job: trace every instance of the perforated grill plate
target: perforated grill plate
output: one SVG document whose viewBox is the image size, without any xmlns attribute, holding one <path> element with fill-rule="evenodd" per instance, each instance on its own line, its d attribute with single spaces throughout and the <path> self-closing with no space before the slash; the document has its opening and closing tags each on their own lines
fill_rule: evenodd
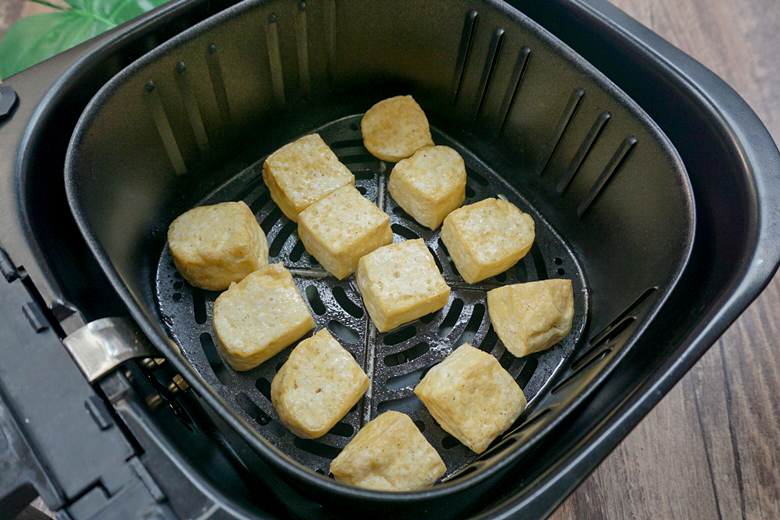
<svg viewBox="0 0 780 520">
<path fill-rule="evenodd" d="M 272 263 L 282 263 L 292 272 L 296 285 L 311 309 L 318 330 L 326 327 L 364 368 L 373 382 L 369 391 L 331 431 L 317 440 L 299 439 L 279 423 L 270 399 L 270 383 L 294 346 L 289 347 L 254 370 L 238 373 L 221 360 L 215 346 L 211 315 L 217 293 L 200 290 L 185 282 L 176 270 L 167 247 L 162 254 L 157 269 L 157 300 L 168 332 L 204 379 L 274 446 L 298 462 L 322 474 L 328 474 L 329 463 L 367 421 L 390 409 L 406 412 L 441 455 L 447 467 L 445 479 L 466 467 L 477 456 L 439 427 L 412 391 L 427 370 L 447 356 L 454 348 L 466 342 L 494 355 L 522 387 L 530 405 L 518 421 L 520 425 L 534 408 L 536 398 L 547 391 L 547 383 L 575 347 L 583 331 L 588 299 L 582 271 L 570 249 L 533 207 L 497 173 L 438 130 L 432 129 L 435 142 L 457 149 L 465 161 L 468 175 L 466 204 L 497 196 L 504 197 L 535 219 L 536 240 L 528 255 L 508 271 L 476 284 L 466 284 L 458 274 L 437 232 L 420 226 L 398 206 L 386 192 L 386 179 L 393 166 L 372 157 L 363 146 L 358 122 L 362 116 L 356 115 L 330 123 L 317 130 L 345 165 L 354 173 L 358 190 L 390 215 L 395 242 L 423 237 L 452 291 L 447 307 L 386 333 L 378 333 L 368 317 L 353 276 L 341 281 L 327 274 L 306 251 L 298 238 L 295 223 L 287 219 L 273 202 L 262 178 L 262 159 L 201 202 L 211 204 L 227 200 L 243 200 L 249 205 L 267 235 Z M 573 280 L 575 313 L 571 334 L 560 343 L 545 352 L 519 359 L 508 353 L 490 324 L 486 306 L 486 291 L 496 286 L 559 277 Z"/>
</svg>

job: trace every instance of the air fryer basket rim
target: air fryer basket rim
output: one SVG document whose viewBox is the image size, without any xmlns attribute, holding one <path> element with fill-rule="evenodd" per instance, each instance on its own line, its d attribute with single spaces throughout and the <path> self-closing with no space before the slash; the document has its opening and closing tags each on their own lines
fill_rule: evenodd
<svg viewBox="0 0 780 520">
<path fill-rule="evenodd" d="M 79 226 L 91 249 L 95 252 L 102 267 L 107 274 L 134 317 L 146 334 L 159 345 L 167 346 L 168 354 L 177 353 L 175 345 L 162 334 L 150 321 L 144 310 L 139 307 L 111 264 L 97 237 L 90 230 L 89 223 L 80 218 L 78 211 L 74 211 Z M 465 486 L 471 486 L 477 478 L 488 478 L 486 474 L 457 482 L 438 486 L 432 490 L 407 494 L 388 494 L 355 489 L 338 484 L 313 473 L 307 468 L 297 467 L 307 479 L 314 483 L 344 493 L 345 489 L 354 496 L 376 500 L 381 500 L 392 496 L 393 500 L 407 498 L 414 499 L 457 491 Z M 261 450 L 280 468 L 286 471 L 293 471 L 285 466 L 291 463 L 282 455 L 265 445 L 266 441 L 255 433 L 254 429 L 237 416 L 231 415 L 224 418 L 241 433 L 250 432 L 249 442 L 260 441 Z M 188 362 L 176 355 L 172 361 L 180 371 L 187 373 L 194 382 L 197 389 L 210 405 L 218 409 L 229 407 L 202 379 L 190 366 Z M 109 88 L 123 76 L 153 57 L 156 50 L 127 68 L 108 83 L 93 99 L 79 121 L 78 128 L 83 129 L 89 122 L 90 107 L 98 104 L 102 96 L 108 95 Z M 185 41 L 190 35 L 207 27 L 208 21 L 184 32 L 160 47 L 164 48 L 175 45 L 177 41 Z M 73 137 L 66 161 L 66 172 L 70 172 L 74 157 L 74 143 L 78 143 L 79 131 Z M 693 239 L 693 229 L 691 231 L 683 261 L 675 274 L 674 281 L 676 282 L 689 256 Z M 657 302 L 645 323 L 650 322 L 660 306 L 665 302 L 669 295 L 669 290 Z M 619 355 L 606 371 L 600 375 L 599 381 L 603 380 L 620 361 Z M 66 187 L 72 208 L 77 207 L 72 198 L 74 192 L 70 182 L 66 182 Z M 242 8 L 242 3 L 227 10 L 236 15 Z M 508 464 L 512 462 L 512 457 L 507 457 L 501 463 Z M 557 421 L 549 425 L 548 430 L 556 427 Z M 694 209 L 692 203 L 689 209 L 692 217 Z M 498 470 L 502 464 L 497 464 L 492 472 Z M 634 333 L 639 334 L 643 331 L 639 329 Z M 585 399 L 586 395 L 582 395 L 580 401 Z M 296 477 L 300 478 L 301 474 L 296 473 Z M 691 194 L 690 184 L 687 188 Z M 565 52 L 571 52 L 567 47 Z"/>
</svg>

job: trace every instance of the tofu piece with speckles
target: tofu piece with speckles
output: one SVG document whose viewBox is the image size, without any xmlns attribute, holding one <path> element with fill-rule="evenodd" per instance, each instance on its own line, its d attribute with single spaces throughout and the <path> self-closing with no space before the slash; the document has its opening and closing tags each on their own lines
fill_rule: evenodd
<svg viewBox="0 0 780 520">
<path fill-rule="evenodd" d="M 433 230 L 437 229 L 448 214 L 462 205 L 465 200 L 465 192 L 467 177 L 464 161 L 458 152 L 447 146 L 423 147 L 410 157 L 402 160 L 395 165 L 389 177 L 388 189 L 394 200 L 419 223 Z"/>
<path fill-rule="evenodd" d="M 398 326 L 440 309 L 446 305 L 449 299 L 450 289 L 437 267 L 433 257 L 421 238 L 397 243 L 381 247 L 360 259 L 356 273 L 357 283 L 369 315 L 380 332 L 386 332 Z"/>
<path fill-rule="evenodd" d="M 489 198 L 460 208 L 450 213 L 444 220 L 441 232 L 441 238 L 446 247 L 460 274 L 467 283 L 475 283 L 505 271 L 525 256 L 532 246 L 535 237 L 534 222 L 531 216 L 524 213 L 510 202 L 500 199 Z"/>
<path fill-rule="evenodd" d="M 213 311 L 213 325 L 219 350 L 224 359 L 237 371 L 250 370 L 270 358 L 314 328 L 314 323 L 308 307 L 300 295 L 289 271 L 280 264 L 271 264 L 252 273 L 220 295 L 215 301 Z"/>
<path fill-rule="evenodd" d="M 350 353 L 340 345 L 327 330 L 323 329 L 312 337 L 302 341 L 294 348 L 289 357 L 273 379 L 271 387 L 271 399 L 282 423 L 297 436 L 308 439 L 318 438 L 328 432 L 359 400 L 369 387 L 369 379 Z"/>
<path fill-rule="evenodd" d="M 390 217 L 362 195 L 355 187 L 350 185 L 340 188 L 301 212 L 299 216 L 298 234 L 307 251 L 318 260 L 323 267 L 337 278 L 342 279 L 354 272 L 361 257 L 382 246 L 392 243 L 393 235 L 390 224 Z"/>
<path fill-rule="evenodd" d="M 440 426 L 477 454 L 484 452 L 491 442 L 510 427 L 526 407 L 526 399 L 518 384 L 492 355 L 464 343 L 440 363 L 429 370 L 414 391 Z"/>
<path fill-rule="evenodd" d="M 522 357 L 548 348 L 562 340 L 570 332 L 574 313 L 572 282 L 566 279 L 549 279 L 500 287 L 487 292 L 487 303 L 489 315 L 495 331 L 511 354 Z"/>
<path fill-rule="evenodd" d="M 319 135 L 315 133 L 301 138 L 278 149 L 265 160 L 263 167 L 263 179 L 269 190 L 273 200 L 288 218 L 297 222 L 299 213 L 312 204 L 339 188 L 349 184 L 354 185 L 354 176 L 345 165 L 341 163 L 335 154 L 327 145 Z"/>
<path fill-rule="evenodd" d="M 387 411 L 366 424 L 331 463 L 330 470 L 337 481 L 365 489 L 389 491 L 412 491 L 428 488 L 446 472 L 446 466 L 439 455 L 408 416 L 396 411 Z"/>
<path fill-rule="evenodd" d="M 177 217 L 170 225 L 168 231 L 168 243 L 175 265 L 182 276 L 192 285 L 208 290 L 224 290 L 232 283 L 241 281 L 248 274 L 268 264 L 268 247 L 265 235 L 250 209 L 243 201 L 222 203 L 194 208 Z"/>
<path fill-rule="evenodd" d="M 397 162 L 412 155 L 422 147 L 434 145 L 431 134 L 429 124 L 424 112 L 411 95 L 388 98 L 381 101 L 371 107 L 365 114 L 361 121 L 361 129 L 364 145 L 370 153 L 381 160 L 392 162 Z"/>
</svg>

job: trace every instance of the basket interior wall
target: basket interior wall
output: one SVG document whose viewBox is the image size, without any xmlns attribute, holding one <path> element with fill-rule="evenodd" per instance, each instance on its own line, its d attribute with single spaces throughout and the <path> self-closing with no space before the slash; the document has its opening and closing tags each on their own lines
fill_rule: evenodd
<svg viewBox="0 0 780 520">
<path fill-rule="evenodd" d="M 656 126 L 606 79 L 516 11 L 491 2 L 282 1 L 244 2 L 185 32 L 124 70 L 91 102 L 70 147 L 69 197 L 79 218 L 86 222 L 101 249 L 151 322 L 170 328 L 170 317 L 160 306 L 160 276 L 167 226 L 180 213 L 201 202 L 241 192 L 235 185 L 257 179 L 257 161 L 293 138 L 338 122 L 353 122 L 375 102 L 390 95 L 412 94 L 426 111 L 439 139 L 450 142 L 472 158 L 471 190 L 482 198 L 499 193 L 503 181 L 524 208 L 534 212 L 555 246 L 541 245 L 536 259 L 531 255 L 526 262 L 534 277 L 572 272 L 578 280 L 580 321 L 576 334 L 535 388 L 537 398 L 521 426 L 483 460 L 538 433 L 555 414 L 578 396 L 633 338 L 647 325 L 684 265 L 693 235 L 692 201 L 683 166 Z M 390 166 L 367 160 L 348 165 L 356 172 L 369 171 L 379 191 Z M 252 405 L 238 403 L 237 413 L 259 417 Z M 490 327 L 485 318 L 472 332 L 484 339 Z M 287 223 L 277 218 L 266 229 L 279 235 Z M 294 243 L 284 242 L 277 253 L 289 259 Z M 257 408 L 258 384 L 244 393 Z M 204 372 L 219 378 L 206 353 Z M 173 298 L 177 281 L 170 277 L 165 290 Z M 359 307 L 359 297 L 346 286 L 343 292 Z M 262 187 L 246 191 L 245 196 L 261 197 Z M 463 303 L 472 316 L 479 301 Z M 338 447 L 354 433 L 354 428 L 335 443 Z M 516 272 L 503 281 L 522 281 Z M 479 164 L 490 172 L 480 180 Z M 436 253 L 446 271 L 446 255 Z M 359 147 L 359 132 L 349 138 Z M 526 365 L 517 362 L 516 378 Z"/>
</svg>

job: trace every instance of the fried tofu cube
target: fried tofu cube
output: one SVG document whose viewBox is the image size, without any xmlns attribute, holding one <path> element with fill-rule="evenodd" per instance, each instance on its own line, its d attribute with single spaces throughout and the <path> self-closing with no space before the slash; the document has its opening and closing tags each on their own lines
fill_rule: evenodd
<svg viewBox="0 0 780 520">
<path fill-rule="evenodd" d="M 323 329 L 312 337 L 304 340 L 295 347 L 287 360 L 273 379 L 271 387 L 271 399 L 282 423 L 296 435 L 302 438 L 311 439 L 320 437 L 329 431 L 359 400 L 369 387 L 368 377 L 349 352 L 340 345 L 327 330 Z"/>
<path fill-rule="evenodd" d="M 268 247 L 265 235 L 250 209 L 243 201 L 222 203 L 194 208 L 177 217 L 170 225 L 168 231 L 168 243 L 175 265 L 185 280 L 195 286 L 208 290 L 224 290 L 232 283 L 241 281 L 248 274 L 268 264 Z"/>
<path fill-rule="evenodd" d="M 495 331 L 509 352 L 518 357 L 522 357 L 548 348 L 562 340 L 571 330 L 574 309 L 573 302 L 572 280 L 562 279 L 545 280 L 505 286 L 488 291 L 487 296 L 488 312 Z"/>
<path fill-rule="evenodd" d="M 338 279 L 342 279 L 354 272 L 361 257 L 379 247 L 392 243 L 393 235 L 390 224 L 390 217 L 362 195 L 355 187 L 349 185 L 338 189 L 300 213 L 299 220 L 298 234 L 307 251 L 319 261 L 321 265 Z"/>
<path fill-rule="evenodd" d="M 439 479 L 446 471 L 445 465 L 438 453 L 430 444 L 407 415 L 396 411 L 387 411 L 366 424 L 342 451 L 331 463 L 330 470 L 337 481 L 365 489 L 389 491 L 410 491 L 423 489 L 429 487 Z"/>
<path fill-rule="evenodd" d="M 395 165 L 389 177 L 388 189 L 394 200 L 419 223 L 433 230 L 437 228 L 448 214 L 462 205 L 465 199 L 465 192 L 467 177 L 464 161 L 458 152 L 447 146 L 423 147 L 410 157 L 402 160 Z"/>
<path fill-rule="evenodd" d="M 273 356 L 315 327 L 308 307 L 300 295 L 288 270 L 279 264 L 271 264 L 252 273 L 220 295 L 215 301 L 213 311 L 213 325 L 219 350 L 224 359 L 236 370 L 241 371 L 252 369 Z"/>
<path fill-rule="evenodd" d="M 433 142 L 428 121 L 422 109 L 412 97 L 408 95 L 389 98 L 379 102 L 370 108 L 365 114 L 361 121 L 361 129 L 364 145 L 370 153 L 381 160 L 392 162 L 397 162 L 412 155 L 419 149 L 425 146 L 433 146 Z"/>
<path fill-rule="evenodd" d="M 464 343 L 440 363 L 429 370 L 414 391 L 440 426 L 477 454 L 482 453 L 497 437 L 511 426 L 525 408 L 527 400 L 518 384 L 492 355 Z"/>
<path fill-rule="evenodd" d="M 345 165 L 341 163 L 337 157 L 317 133 L 301 138 L 278 149 L 265 160 L 263 168 L 263 180 L 269 189 L 272 199 L 290 220 L 297 222 L 299 213 L 312 204 L 339 188 L 349 184 L 354 185 L 354 176 Z"/>
<path fill-rule="evenodd" d="M 356 279 L 368 313 L 379 331 L 384 332 L 435 311 L 445 306 L 449 300 L 450 289 L 437 267 L 432 255 L 421 238 L 397 243 L 381 247 L 361 258 L 358 264 Z"/>
<path fill-rule="evenodd" d="M 490 198 L 460 208 L 450 213 L 444 220 L 441 233 L 441 238 L 446 247 L 460 274 L 467 283 L 475 283 L 500 273 L 511 267 L 527 254 L 533 243 L 535 235 L 533 219 L 508 201 Z"/>
</svg>

